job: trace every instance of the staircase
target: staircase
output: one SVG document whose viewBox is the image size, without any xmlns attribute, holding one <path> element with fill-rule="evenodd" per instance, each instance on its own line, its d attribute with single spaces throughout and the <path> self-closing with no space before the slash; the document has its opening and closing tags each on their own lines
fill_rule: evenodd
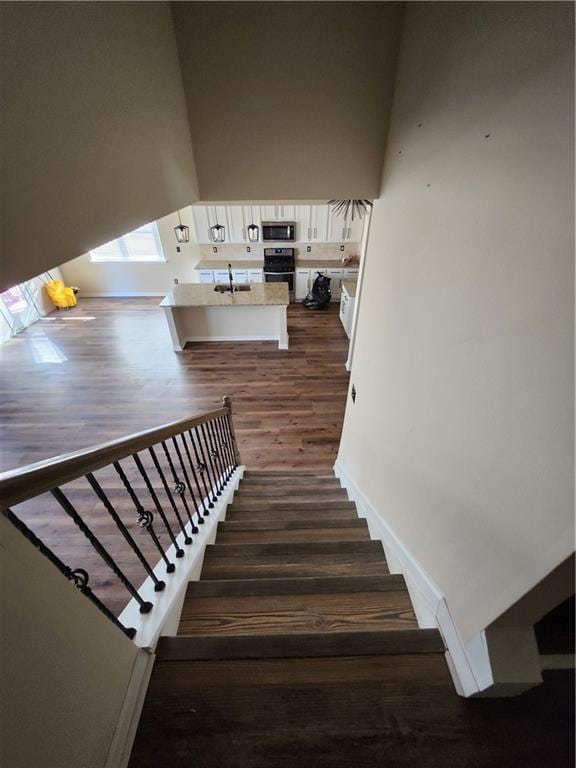
<svg viewBox="0 0 576 768">
<path fill-rule="evenodd" d="M 351 766 L 371 763 L 388 753 L 393 756 L 419 722 L 421 739 L 436 720 L 429 715 L 426 694 L 414 703 L 409 694 L 430 686 L 450 694 L 451 685 L 443 654 L 443 644 L 437 630 L 419 629 L 403 577 L 389 573 L 381 543 L 370 539 L 368 528 L 332 473 L 246 471 L 223 522 L 219 523 L 215 544 L 207 545 L 200 580 L 188 586 L 176 636 L 162 638 L 158 644 L 156 662 L 131 759 L 131 768 L 160 765 L 170 740 L 170 764 L 174 766 L 316 766 Z"/>
</svg>

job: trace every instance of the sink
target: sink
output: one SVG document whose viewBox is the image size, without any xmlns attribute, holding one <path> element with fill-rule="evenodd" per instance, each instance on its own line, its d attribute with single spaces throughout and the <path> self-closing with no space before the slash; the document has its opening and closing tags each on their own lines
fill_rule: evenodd
<svg viewBox="0 0 576 768">
<path fill-rule="evenodd" d="M 233 292 L 242 292 L 251 291 L 251 285 L 239 284 L 241 285 L 233 285 Z M 214 291 L 222 293 L 226 292 L 230 292 L 230 288 L 229 284 L 218 284 L 214 287 Z"/>
</svg>

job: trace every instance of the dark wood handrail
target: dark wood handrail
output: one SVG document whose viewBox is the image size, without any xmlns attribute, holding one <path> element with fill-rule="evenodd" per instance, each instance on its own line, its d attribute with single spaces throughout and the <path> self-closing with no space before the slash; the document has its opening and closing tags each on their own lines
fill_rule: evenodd
<svg viewBox="0 0 576 768">
<path fill-rule="evenodd" d="M 85 449 L 65 454 L 2 473 L 0 473 L 0 508 L 4 509 L 86 475 L 124 458 L 220 416 L 229 415 L 231 410 L 228 398 L 224 398 L 224 406 L 202 415 L 173 422 Z"/>
</svg>

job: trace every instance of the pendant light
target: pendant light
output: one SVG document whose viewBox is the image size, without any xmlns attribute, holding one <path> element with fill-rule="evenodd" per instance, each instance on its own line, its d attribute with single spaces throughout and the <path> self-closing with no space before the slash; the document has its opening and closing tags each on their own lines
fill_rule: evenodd
<svg viewBox="0 0 576 768">
<path fill-rule="evenodd" d="M 211 239 L 212 237 L 212 242 L 217 243 L 221 243 L 225 241 L 225 226 L 218 224 L 210 227 Z"/>
<path fill-rule="evenodd" d="M 365 199 L 345 199 L 343 200 L 330 200 L 328 204 L 332 206 L 332 212 L 336 215 L 341 215 L 347 219 L 349 214 L 351 211 L 351 219 L 354 220 L 355 214 L 360 219 L 369 212 L 373 205 L 372 201 Z"/>
<path fill-rule="evenodd" d="M 249 242 L 259 242 L 259 227 L 254 224 L 250 224 L 247 228 L 248 238 Z"/>
<path fill-rule="evenodd" d="M 189 226 L 183 225 L 181 220 L 180 211 L 178 211 L 178 217 L 179 223 L 174 229 L 177 241 L 179 243 L 189 242 Z"/>
</svg>

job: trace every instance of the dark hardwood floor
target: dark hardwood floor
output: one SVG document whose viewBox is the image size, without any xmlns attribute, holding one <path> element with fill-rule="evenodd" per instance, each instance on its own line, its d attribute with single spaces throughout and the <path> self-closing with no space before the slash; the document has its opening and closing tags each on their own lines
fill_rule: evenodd
<svg viewBox="0 0 576 768">
<path fill-rule="evenodd" d="M 173 353 L 165 320 L 157 298 L 136 299 L 81 299 L 76 309 L 52 313 L 0 347 L 2 471 L 218 407 L 224 394 L 232 397 L 235 424 L 243 463 L 252 468 L 331 468 L 335 460 L 342 424 L 349 375 L 344 368 L 349 343 L 340 323 L 337 304 L 322 312 L 307 311 L 300 305 L 290 305 L 288 317 L 290 350 L 279 351 L 275 342 L 207 343 L 190 344 L 183 353 Z"/>
</svg>

